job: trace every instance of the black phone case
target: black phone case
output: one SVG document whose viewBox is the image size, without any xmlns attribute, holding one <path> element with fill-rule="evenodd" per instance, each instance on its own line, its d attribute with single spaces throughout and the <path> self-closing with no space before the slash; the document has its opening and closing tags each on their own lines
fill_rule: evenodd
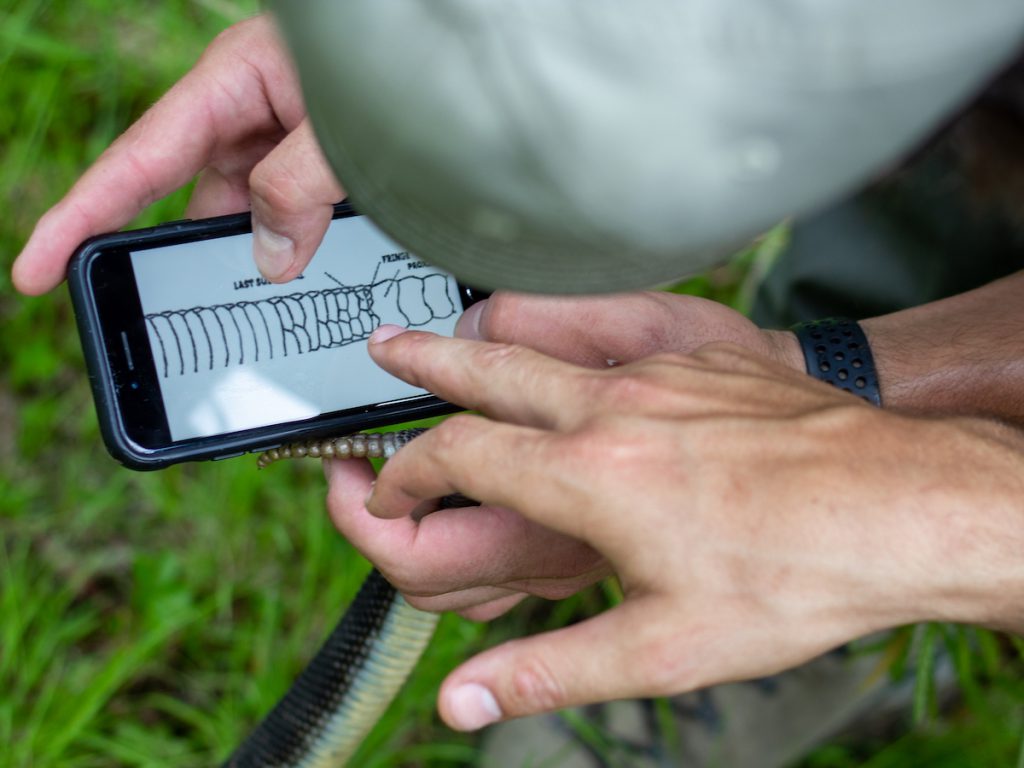
<svg viewBox="0 0 1024 768">
<path fill-rule="evenodd" d="M 196 438 L 155 449 L 140 446 L 128 436 L 118 404 L 113 373 L 109 366 L 95 298 L 89 288 L 88 274 L 91 262 L 103 250 L 114 248 L 140 249 L 173 236 L 181 236 L 193 241 L 251 232 L 251 219 L 248 213 L 198 220 L 184 220 L 141 229 L 97 236 L 83 242 L 69 263 L 68 284 L 103 439 L 110 454 L 125 466 L 137 470 L 156 470 L 187 461 L 226 459 L 252 452 L 258 452 L 290 442 L 347 434 L 455 412 L 463 409 L 434 396 L 426 395 L 397 403 L 369 406 L 365 411 L 332 417 L 326 415 L 307 422 L 271 426 L 205 438 Z M 471 303 L 485 296 L 460 285 L 460 293 Z M 347 204 L 338 204 L 334 216 L 356 215 Z"/>
</svg>

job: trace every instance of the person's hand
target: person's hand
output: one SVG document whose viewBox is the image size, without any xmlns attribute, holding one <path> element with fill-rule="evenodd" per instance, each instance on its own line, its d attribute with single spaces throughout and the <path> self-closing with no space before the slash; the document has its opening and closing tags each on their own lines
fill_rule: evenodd
<svg viewBox="0 0 1024 768">
<path fill-rule="evenodd" d="M 549 297 L 501 292 L 470 307 L 459 319 L 455 334 L 462 338 L 522 345 L 559 359 L 589 368 L 605 368 L 611 364 L 628 363 L 650 355 L 673 352 L 687 354 L 711 342 L 730 342 L 799 371 L 804 370 L 803 356 L 792 332 L 762 330 L 740 313 L 720 303 L 697 297 L 653 291 L 582 297 Z"/>
<path fill-rule="evenodd" d="M 118 229 L 132 220 L 146 206 L 200 176 L 186 215 L 195 219 L 252 209 L 254 224 L 254 254 L 260 271 L 270 280 L 284 282 L 299 274 L 315 252 L 332 217 L 332 205 L 345 196 L 322 156 L 309 123 L 295 72 L 269 18 L 261 17 L 236 25 L 219 35 L 193 69 L 97 160 L 65 197 L 41 218 L 13 268 L 13 283 L 23 293 L 36 295 L 52 289 L 64 279 L 68 260 L 79 243 L 90 236 Z"/>
<path fill-rule="evenodd" d="M 725 681 L 774 673 L 873 630 L 919 620 L 956 620 L 1023 628 L 1024 565 L 1018 555 L 1024 545 L 1024 452 L 1019 434 L 989 421 L 912 419 L 871 408 L 855 398 L 733 345 L 708 345 L 689 355 L 665 354 L 602 370 L 577 367 L 517 346 L 450 339 L 385 326 L 371 338 L 371 354 L 386 370 L 484 416 L 456 416 L 405 447 L 383 469 L 365 505 L 374 519 L 411 527 L 410 517 L 423 502 L 457 491 L 588 544 L 607 558 L 624 585 L 626 601 L 598 617 L 560 631 L 504 644 L 461 665 L 443 684 L 439 710 L 451 726 L 467 730 L 504 718 L 615 698 L 672 694 Z"/>
<path fill-rule="evenodd" d="M 336 527 L 399 589 L 410 603 L 425 610 L 453 610 L 475 620 L 489 620 L 508 610 L 528 594 L 554 599 L 568 596 L 608 574 L 607 562 L 589 546 L 528 520 L 512 509 L 491 507 L 481 510 L 444 510 L 425 517 L 418 523 L 407 517 L 399 521 L 380 521 L 366 514 L 363 502 L 374 478 L 367 462 L 330 461 L 327 474 L 330 484 L 327 505 Z M 787 352 L 801 357 L 794 340 L 789 348 L 782 333 L 761 330 L 738 313 L 718 303 L 694 297 L 650 292 L 583 298 L 529 296 L 502 292 L 472 307 L 460 318 L 455 334 L 463 338 L 518 343 L 572 363 L 594 368 L 629 362 L 659 352 L 690 352 L 710 341 L 728 340 L 788 363 Z M 802 358 L 790 364 L 802 365 Z"/>
<path fill-rule="evenodd" d="M 325 460 L 325 472 L 330 482 L 327 505 L 335 526 L 403 595 L 412 606 L 429 611 L 454 611 L 472 620 L 487 621 L 503 614 L 529 594 L 554 599 L 565 598 L 611 573 L 605 558 L 581 541 L 541 526 L 508 508 L 493 506 L 443 509 L 394 520 L 381 520 L 368 514 L 364 502 L 376 478 L 368 462 L 349 460 Z"/>
</svg>

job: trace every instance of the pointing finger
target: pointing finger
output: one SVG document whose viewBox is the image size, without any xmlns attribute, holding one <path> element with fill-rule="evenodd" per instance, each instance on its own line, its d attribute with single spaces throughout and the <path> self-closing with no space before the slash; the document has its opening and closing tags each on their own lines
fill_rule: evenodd
<svg viewBox="0 0 1024 768">
<path fill-rule="evenodd" d="M 395 335 L 396 326 L 381 326 L 370 338 L 369 351 L 374 360 L 384 369 L 410 383 L 428 390 L 449 401 L 504 421 L 545 428 L 573 425 L 584 413 L 587 405 L 586 389 L 592 385 L 593 373 L 522 347 L 442 337 L 424 332 L 406 332 Z"/>
</svg>

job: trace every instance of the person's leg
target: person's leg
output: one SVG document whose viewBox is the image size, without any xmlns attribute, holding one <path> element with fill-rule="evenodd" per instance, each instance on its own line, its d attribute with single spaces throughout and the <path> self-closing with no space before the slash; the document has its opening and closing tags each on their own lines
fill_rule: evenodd
<svg viewBox="0 0 1024 768">
<path fill-rule="evenodd" d="M 913 676 L 908 674 L 900 685 L 890 684 L 885 663 L 878 653 L 832 652 L 789 672 L 771 678 L 714 687 L 659 702 L 651 700 L 618 701 L 501 724 L 487 733 L 483 765 L 504 768 L 604 768 L 608 766 L 651 768 L 682 766 L 689 768 L 767 768 L 788 765 L 870 713 L 874 722 L 909 710 L 913 694 Z M 942 680 L 953 679 L 948 664 L 941 667 Z"/>
</svg>

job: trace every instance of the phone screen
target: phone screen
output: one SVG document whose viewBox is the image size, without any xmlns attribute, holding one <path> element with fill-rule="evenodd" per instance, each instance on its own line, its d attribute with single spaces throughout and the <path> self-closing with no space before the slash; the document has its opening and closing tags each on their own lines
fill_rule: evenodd
<svg viewBox="0 0 1024 768">
<path fill-rule="evenodd" d="M 374 329 L 385 322 L 450 335 L 462 308 L 456 279 L 416 258 L 387 238 L 364 216 L 334 219 L 316 255 L 301 277 L 284 285 L 270 284 L 258 274 L 252 260 L 252 234 L 247 234 L 129 252 L 171 440 L 178 441 L 303 420 L 372 403 L 388 403 L 422 395 L 423 391 L 392 377 L 371 361 L 365 342 Z"/>
</svg>

